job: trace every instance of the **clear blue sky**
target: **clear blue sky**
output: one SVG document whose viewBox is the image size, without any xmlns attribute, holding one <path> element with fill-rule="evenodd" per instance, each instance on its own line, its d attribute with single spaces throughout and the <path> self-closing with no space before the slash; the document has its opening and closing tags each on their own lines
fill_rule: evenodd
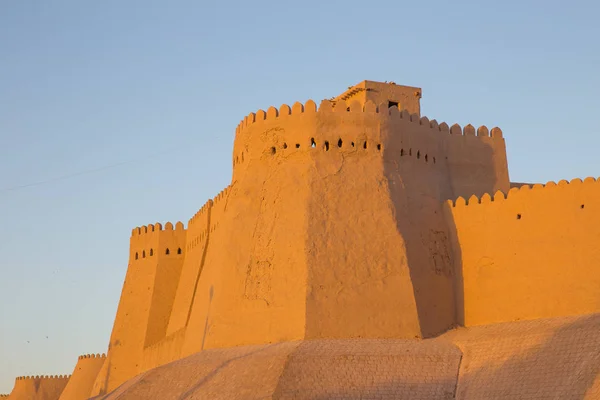
<svg viewBox="0 0 600 400">
<path fill-rule="evenodd" d="M 537 182 L 600 175 L 600 120 L 600 44 L 599 4 L 594 1 L 376 1 L 172 1 L 57 1 L 5 0 L 0 5 L 0 391 L 10 392 L 15 375 L 70 374 L 79 354 L 105 352 L 127 265 L 129 235 L 133 227 L 153 222 L 185 221 L 230 181 L 233 134 L 238 121 L 251 111 L 269 106 L 330 97 L 367 78 L 423 87 L 422 114 L 451 123 L 500 126 L 506 136 L 511 180 Z M 126 164 L 61 180 L 55 178 L 122 163 Z"/>
</svg>

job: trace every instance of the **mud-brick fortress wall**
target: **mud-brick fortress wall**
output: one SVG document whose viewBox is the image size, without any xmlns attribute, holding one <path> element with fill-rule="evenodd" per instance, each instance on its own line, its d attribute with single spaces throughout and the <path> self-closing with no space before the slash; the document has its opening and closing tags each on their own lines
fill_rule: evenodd
<svg viewBox="0 0 600 400">
<path fill-rule="evenodd" d="M 459 195 L 509 189 L 504 140 L 499 130 L 451 127 L 388 106 L 338 100 L 334 104 L 325 100 L 318 109 L 313 101 L 250 114 L 237 128 L 233 155 L 234 173 L 217 230 L 212 233 L 190 318 L 183 355 L 205 348 L 319 337 L 421 337 L 442 331 L 454 323 L 452 266 L 440 201 Z M 437 258 L 430 259 L 430 250 L 440 248 Z"/>
<path fill-rule="evenodd" d="M 30 399 L 49 400 L 53 400 L 59 398 L 69 379 L 69 376 L 64 375 L 53 376 L 23 376 L 15 378 L 15 383 L 13 389 L 7 399 L 10 400 Z"/>
<path fill-rule="evenodd" d="M 506 197 L 502 192 L 480 197 L 460 198 L 447 204 L 446 213 L 454 234 L 456 267 L 458 272 L 457 284 L 460 288 L 458 306 L 464 325 L 469 326 L 501 322 L 600 312 L 600 276 L 597 272 L 600 264 L 600 207 L 600 183 L 593 178 L 579 179 L 512 188 Z"/>
<path fill-rule="evenodd" d="M 188 222 L 187 231 L 181 224 L 135 228 L 132 234 L 129 266 L 105 363 L 95 382 L 93 394 L 105 393 L 141 372 L 204 349 L 314 338 L 402 338 L 429 337 L 456 325 L 453 253 L 443 212 L 443 200 L 509 189 L 505 146 L 501 130 L 444 124 L 419 116 L 420 89 L 366 82 L 363 100 L 347 102 L 342 98 L 322 102 L 318 110 L 315 101 L 250 113 L 237 127 L 233 153 L 233 174 L 231 184 L 203 206 Z M 413 114 L 389 104 L 408 104 Z M 377 105 L 370 99 L 386 99 Z"/>
<path fill-rule="evenodd" d="M 133 229 L 130 241 L 129 263 L 112 331 L 106 360 L 96 380 L 92 394 L 105 393 L 108 388 L 114 388 L 127 379 L 141 372 L 143 349 L 163 339 L 166 333 L 185 254 L 186 232 L 182 223 L 178 222 L 175 226 L 169 222 L 164 227 L 158 223 Z"/>
<path fill-rule="evenodd" d="M 59 400 L 85 400 L 90 397 L 95 380 L 107 357 L 103 354 L 86 354 L 78 357 L 78 360 L 73 372 L 60 396 Z"/>
</svg>

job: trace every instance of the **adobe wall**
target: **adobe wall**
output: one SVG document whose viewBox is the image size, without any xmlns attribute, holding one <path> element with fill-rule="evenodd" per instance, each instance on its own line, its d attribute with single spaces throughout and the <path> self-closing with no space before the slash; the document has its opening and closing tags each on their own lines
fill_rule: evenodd
<svg viewBox="0 0 600 400">
<path fill-rule="evenodd" d="M 499 130 L 491 138 L 485 126 L 472 138 L 470 125 L 461 133 L 442 124 L 382 105 L 337 102 L 335 109 L 326 100 L 318 111 L 315 102 L 250 113 L 237 128 L 233 154 L 233 178 L 227 193 L 214 201 L 210 213 L 209 243 L 192 304 L 183 356 L 207 348 L 321 337 L 417 337 L 435 334 L 455 324 L 452 264 L 440 200 L 452 198 L 455 194 L 508 186 L 507 174 L 496 173 L 496 158 L 505 158 L 504 143 Z M 484 152 L 489 161 L 479 179 L 465 178 L 445 155 L 450 152 Z M 172 317 L 170 332 L 183 326 Z"/>
<path fill-rule="evenodd" d="M 106 359 L 106 354 L 89 354 L 80 356 L 72 374 L 67 384 L 61 394 L 59 400 L 87 400 L 91 395 L 94 382 Z"/>
<path fill-rule="evenodd" d="M 184 328 L 169 335 L 158 342 L 145 348 L 144 347 L 140 371 L 143 372 L 171 362 L 180 358 L 182 348 L 185 337 L 185 328 Z"/>
<path fill-rule="evenodd" d="M 21 400 L 25 399 L 30 400 L 57 400 L 61 394 L 68 382 L 70 377 L 66 375 L 61 375 L 55 376 L 28 376 L 16 377 L 13 389 L 7 398 L 9 400 Z"/>
<path fill-rule="evenodd" d="M 394 83 L 386 83 L 366 80 L 350 87 L 343 93 L 333 99 L 334 104 L 340 101 L 344 101 L 348 104 L 357 101 L 362 107 L 369 101 L 375 104 L 389 104 L 389 102 L 397 103 L 397 107 L 401 110 L 406 110 L 411 114 L 421 115 L 420 106 L 420 100 L 422 96 L 422 89 L 417 87 L 398 85 Z"/>
<path fill-rule="evenodd" d="M 126 275 L 108 349 L 106 362 L 96 380 L 94 394 L 103 393 L 114 388 L 140 371 L 144 347 L 160 340 L 165 336 L 185 253 L 186 232 L 181 222 L 177 223 L 175 229 L 170 221 L 164 228 L 159 223 L 134 229 L 130 241 L 129 266 Z"/>
<path fill-rule="evenodd" d="M 213 200 L 209 199 L 201 208 L 188 222 L 186 241 L 186 254 L 175 297 L 167 331 L 168 336 L 186 327 L 190 316 L 191 305 L 193 300 L 205 257 L 209 240 L 209 232 Z"/>
<path fill-rule="evenodd" d="M 544 186 L 539 184 L 510 189 L 507 196 L 498 191 L 492 198 L 489 194 L 469 198 L 468 203 L 461 197 L 453 204 L 448 201 L 446 212 L 449 224 L 453 226 L 458 275 L 457 282 L 462 289 L 458 300 L 458 309 L 466 326 L 487 324 L 500 322 L 582 314 L 600 311 L 600 276 L 597 271 L 600 260 L 598 225 L 600 221 L 600 211 L 596 206 L 600 201 L 600 184 L 593 178 L 586 178 L 584 182 L 580 180 L 549 182 Z"/>
<path fill-rule="evenodd" d="M 194 298 L 182 355 L 191 354 L 205 348 L 301 339 L 305 335 L 306 266 L 304 243 L 306 228 L 306 201 L 309 171 L 311 167 L 302 157 L 292 157 L 285 163 L 271 163 L 271 146 L 250 153 L 243 143 L 234 154 L 235 172 L 231 185 L 213 200 L 210 219 L 209 244 Z M 314 122 L 314 116 L 295 122 L 295 130 L 309 129 Z M 263 134 L 270 138 L 278 135 L 277 127 L 272 131 Z"/>
</svg>

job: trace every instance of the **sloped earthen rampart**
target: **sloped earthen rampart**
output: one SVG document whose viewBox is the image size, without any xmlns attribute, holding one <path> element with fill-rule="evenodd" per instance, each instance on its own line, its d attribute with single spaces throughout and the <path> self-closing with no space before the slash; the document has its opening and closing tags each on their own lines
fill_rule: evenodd
<svg viewBox="0 0 600 400">
<path fill-rule="evenodd" d="M 78 361 L 68 382 L 61 394 L 59 400 L 87 400 L 91 395 L 94 382 L 106 359 L 106 354 L 87 354 L 78 357 Z"/>
<path fill-rule="evenodd" d="M 481 197 L 460 198 L 448 202 L 445 210 L 448 222 L 452 226 L 457 272 L 457 286 L 463 289 L 459 292 L 458 309 L 466 326 L 488 324 L 507 321 L 524 320 L 600 312 L 600 276 L 597 271 L 600 260 L 598 223 L 600 225 L 600 183 L 593 178 L 560 181 L 512 188 L 507 194 L 496 192 L 493 196 L 486 194 Z"/>
</svg>

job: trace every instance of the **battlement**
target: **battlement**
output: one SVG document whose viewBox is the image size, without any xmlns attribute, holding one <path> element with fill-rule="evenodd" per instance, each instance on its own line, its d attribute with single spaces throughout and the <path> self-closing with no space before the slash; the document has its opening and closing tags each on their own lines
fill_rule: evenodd
<svg viewBox="0 0 600 400">
<path fill-rule="evenodd" d="M 69 379 L 71 375 L 38 375 L 34 376 L 20 376 L 15 378 L 16 381 L 33 380 L 46 379 L 44 380 L 51 379 Z"/>
<path fill-rule="evenodd" d="M 278 109 L 273 106 L 269 107 L 266 112 L 261 109 L 248 115 L 242 119 L 236 128 L 236 136 L 243 134 L 246 129 L 255 124 L 280 118 L 282 122 L 287 118 L 313 114 L 318 113 L 324 114 L 333 112 L 342 114 L 349 113 L 374 113 L 384 116 L 401 119 L 428 126 L 436 131 L 447 132 L 454 135 L 475 136 L 491 136 L 495 138 L 503 138 L 502 131 L 497 127 L 492 129 L 491 135 L 486 126 L 482 126 L 476 130 L 473 126 L 469 124 L 462 130 L 459 124 L 454 124 L 450 127 L 446 122 L 439 123 L 435 120 L 430 120 L 426 117 L 420 117 L 419 114 L 411 113 L 405 109 L 400 109 L 396 106 L 390 106 L 385 103 L 377 105 L 371 101 L 368 101 L 363 105 L 356 101 L 348 103 L 342 99 L 336 103 L 329 100 L 323 100 L 318 108 L 316 104 L 313 100 L 308 100 L 304 105 L 298 101 L 291 107 L 285 103 Z M 243 161 L 241 153 L 237 162 Z"/>
<path fill-rule="evenodd" d="M 167 222 L 164 227 L 161 223 L 150 224 L 141 226 L 142 227 L 137 227 L 132 230 L 132 236 L 139 236 L 144 234 L 162 231 L 185 230 L 183 222 L 178 221 L 175 225 L 175 228 L 171 222 Z"/>
<path fill-rule="evenodd" d="M 213 200 L 209 199 L 194 215 L 193 217 L 189 219 L 188 224 L 188 229 L 203 217 L 209 210 L 213 205 Z"/>
<path fill-rule="evenodd" d="M 234 168 L 245 161 L 251 156 L 250 152 L 259 155 L 269 154 L 275 155 L 281 152 L 295 152 L 309 150 L 319 147 L 325 150 L 332 148 L 351 150 L 356 147 L 354 143 L 362 139 L 364 144 L 365 137 L 347 138 L 341 136 L 333 143 L 324 138 L 319 138 L 316 129 L 312 131 L 305 129 L 294 132 L 293 126 L 307 124 L 307 118 L 318 118 L 322 125 L 327 119 L 331 125 L 341 127 L 345 118 L 350 123 L 375 126 L 383 123 L 392 125 L 403 122 L 408 125 L 397 127 L 406 131 L 419 130 L 414 134 L 423 134 L 423 128 L 432 133 L 445 134 L 453 138 L 482 138 L 503 139 L 502 129 L 495 127 L 490 131 L 486 126 L 475 127 L 469 124 L 462 128 L 457 124 L 439 123 L 426 117 L 421 117 L 415 113 L 411 114 L 406 110 L 400 110 L 395 106 L 390 107 L 385 103 L 377 105 L 369 100 L 363 105 L 356 101 L 347 104 L 344 100 L 338 101 L 335 107 L 333 102 L 324 100 L 317 109 L 315 101 L 309 100 L 304 105 L 297 102 L 291 108 L 284 104 L 278 109 L 270 106 L 267 111 L 259 110 L 255 113 L 251 113 L 242 120 L 236 129 L 236 141 L 233 159 Z M 252 138 L 250 128 L 257 131 L 258 138 Z M 256 148 L 257 141 L 263 144 L 263 148 Z"/>
<path fill-rule="evenodd" d="M 533 185 L 523 184 L 517 187 L 512 187 L 506 194 L 501 191 L 497 191 L 492 197 L 490 194 L 486 193 L 479 197 L 474 195 L 466 199 L 460 196 L 454 200 L 447 200 L 447 204 L 452 207 L 461 207 L 471 205 L 482 204 L 515 199 L 517 194 L 523 194 L 532 191 L 537 191 L 542 189 L 565 188 L 571 186 L 594 184 L 600 182 L 593 177 L 588 177 L 584 179 L 575 178 L 569 181 L 567 180 L 561 180 L 557 183 L 553 181 L 550 181 L 545 184 L 535 184 Z"/>
<path fill-rule="evenodd" d="M 93 359 L 106 358 L 106 354 L 105 353 L 99 354 L 99 353 L 97 354 L 90 354 L 80 355 L 78 358 L 78 360 L 89 359 Z"/>
</svg>

